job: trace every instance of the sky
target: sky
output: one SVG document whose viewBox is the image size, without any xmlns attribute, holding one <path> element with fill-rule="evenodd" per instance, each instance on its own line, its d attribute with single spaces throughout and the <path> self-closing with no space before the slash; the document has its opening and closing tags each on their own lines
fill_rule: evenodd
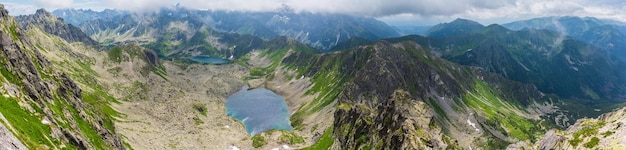
<svg viewBox="0 0 626 150">
<path fill-rule="evenodd" d="M 287 6 L 298 12 L 306 11 L 320 13 L 340 13 L 354 15 L 374 17 L 391 25 L 432 25 L 443 22 L 449 22 L 457 18 L 463 18 L 477 21 L 483 24 L 504 23 L 532 18 L 552 16 L 568 16 L 595 17 L 603 19 L 611 19 L 626 22 L 626 1 L 620 0 L 0 0 L 12 15 L 33 14 L 37 8 L 44 8 L 50 11 L 62 8 L 93 9 L 93 10 L 116 9 L 135 11 L 149 11 L 174 5 L 178 3 L 185 7 L 199 9 L 243 11 L 272 11 Z"/>
</svg>

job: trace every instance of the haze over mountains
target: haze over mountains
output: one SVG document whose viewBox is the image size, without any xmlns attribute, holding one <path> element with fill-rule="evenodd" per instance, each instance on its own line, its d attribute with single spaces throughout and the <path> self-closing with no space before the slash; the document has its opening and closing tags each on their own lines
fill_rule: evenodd
<svg viewBox="0 0 626 150">
<path fill-rule="evenodd" d="M 398 31 L 382 22 L 369 17 L 360 17 L 337 14 L 328 14 L 296 13 L 287 7 L 274 12 L 260 13 L 254 13 L 230 11 L 211 11 L 191 10 L 178 6 L 170 9 L 163 9 L 150 15 L 139 15 L 126 12 L 113 11 L 109 10 L 101 12 L 95 12 L 87 10 L 56 10 L 53 13 L 71 20 L 89 35 L 92 35 L 110 30 L 114 30 L 118 32 L 112 34 L 130 34 L 135 37 L 144 35 L 142 28 L 147 28 L 147 26 L 162 26 L 167 24 L 169 20 L 176 18 L 188 21 L 192 24 L 191 31 L 203 25 L 209 27 L 213 30 L 230 33 L 249 34 L 265 39 L 271 39 L 280 36 L 288 36 L 322 50 L 327 50 L 338 43 L 346 40 L 352 37 L 358 37 L 373 40 L 401 36 Z M 73 19 L 76 16 L 92 16 L 91 20 L 83 19 Z M 109 39 L 105 39 L 95 38 L 101 42 L 104 42 Z M 123 22 L 125 26 L 117 26 Z M 120 21 L 119 18 L 125 18 Z"/>
<path fill-rule="evenodd" d="M 621 125 L 626 122 L 622 101 L 626 101 L 626 77 L 624 26 L 617 21 L 574 17 L 548 17 L 486 26 L 471 20 L 459 19 L 427 28 L 393 27 L 373 18 L 329 13 L 298 13 L 286 7 L 272 12 L 250 12 L 197 10 L 178 6 L 142 13 L 114 10 L 97 11 L 69 9 L 56 10 L 51 13 L 42 9 L 31 15 L 11 17 L 2 5 L 0 9 L 0 33 L 2 76 L 0 107 L 2 133 L 0 148 L 23 149 L 248 149 L 482 149 L 537 149 L 626 148 Z M 228 96 L 240 90 L 243 85 L 253 88 L 265 88 L 283 97 L 290 113 L 289 121 L 294 130 L 273 130 L 249 135 L 242 123 L 226 115 L 225 103 Z M 190 58 L 196 56 L 225 59 L 230 62 L 218 65 L 196 62 Z M 595 117 L 608 112 L 597 119 L 580 119 L 586 117 Z"/>
</svg>

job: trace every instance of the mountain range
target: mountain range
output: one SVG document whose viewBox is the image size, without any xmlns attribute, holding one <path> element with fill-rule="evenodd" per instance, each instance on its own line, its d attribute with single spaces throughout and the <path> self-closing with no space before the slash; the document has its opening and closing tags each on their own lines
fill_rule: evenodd
<svg viewBox="0 0 626 150">
<path fill-rule="evenodd" d="M 302 42 L 322 50 L 327 50 L 338 43 L 346 40 L 352 37 L 358 37 L 373 40 L 400 36 L 400 32 L 384 23 L 373 18 L 334 14 L 300 13 L 295 13 L 291 8 L 285 7 L 273 12 L 262 13 L 227 11 L 212 11 L 192 10 L 177 6 L 147 15 L 138 14 L 120 11 L 109 10 L 100 12 L 95 12 L 88 10 L 74 10 L 70 9 L 56 10 L 53 13 L 68 20 L 76 20 L 74 25 L 79 26 L 87 34 L 92 36 L 97 33 L 102 33 L 126 35 L 130 37 L 137 37 L 146 36 L 142 30 L 150 26 L 163 26 L 157 23 L 167 24 L 171 19 L 183 19 L 193 25 L 190 30 L 197 30 L 201 25 L 208 26 L 217 31 L 229 33 L 247 34 L 256 36 L 265 39 L 271 39 L 280 36 L 289 36 Z M 106 42 L 111 39 L 95 38 L 100 42 Z M 92 19 L 81 19 L 87 17 L 76 17 L 78 16 L 93 16 Z M 120 26 L 123 22 L 124 26 Z"/>
<path fill-rule="evenodd" d="M 0 141 L 2 148 L 19 149 L 252 149 L 471 149 L 475 148 L 496 149 L 550 149 L 619 148 L 626 144 L 618 140 L 622 134 L 620 124 L 626 120 L 620 107 L 626 96 L 624 63 L 616 46 L 601 46 L 617 37 L 622 31 L 601 29 L 619 29 L 619 23 L 588 18 L 572 20 L 588 22 L 589 30 L 582 34 L 549 29 L 550 22 L 518 25 L 484 25 L 470 20 L 462 19 L 436 25 L 419 35 L 402 36 L 398 30 L 372 18 L 335 14 L 296 13 L 286 7 L 273 12 L 237 12 L 193 10 L 178 6 L 147 13 L 135 13 L 113 10 L 97 11 L 65 9 L 50 13 L 42 9 L 31 15 L 11 17 L 2 5 L 0 9 L 0 34 L 3 96 L 0 100 L 1 132 Z M 252 136 L 248 135 L 243 124 L 225 115 L 225 101 L 229 95 L 241 89 L 244 84 L 253 88 L 266 88 L 285 98 L 294 130 L 272 130 Z M 197 63 L 187 59 L 194 56 L 209 56 L 229 59 L 230 63 L 217 65 Z M 595 116 L 599 119 L 576 119 Z M 595 40 L 591 37 L 611 39 Z"/>
<path fill-rule="evenodd" d="M 626 56 L 626 43 L 622 42 L 626 40 L 626 26 L 622 23 L 614 21 L 597 19 L 598 18 L 586 17 L 583 18 L 579 17 L 566 16 L 564 17 L 548 17 L 525 20 L 508 23 L 502 25 L 513 30 L 534 29 L 545 29 L 555 31 L 573 38 L 574 39 L 591 44 L 597 47 L 607 50 L 617 57 L 623 60 Z"/>
</svg>

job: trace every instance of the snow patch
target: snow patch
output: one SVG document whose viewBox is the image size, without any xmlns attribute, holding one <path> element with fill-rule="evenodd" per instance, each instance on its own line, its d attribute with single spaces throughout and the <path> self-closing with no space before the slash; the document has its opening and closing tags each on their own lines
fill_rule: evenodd
<svg viewBox="0 0 626 150">
<path fill-rule="evenodd" d="M 566 54 L 565 57 L 569 64 L 572 65 L 576 63 L 571 60 L 571 56 Z"/>
<path fill-rule="evenodd" d="M 49 125 L 51 122 L 44 118 L 41 122 L 43 124 Z"/>
<path fill-rule="evenodd" d="M 520 62 L 518 61 L 516 61 L 519 65 L 523 67 L 526 71 L 532 71 L 530 69 Z"/>
<path fill-rule="evenodd" d="M 233 145 L 230 146 L 226 149 L 229 150 L 239 150 L 241 149 Z"/>
<path fill-rule="evenodd" d="M 475 123 L 471 122 L 470 118 L 473 113 L 470 113 L 467 120 L 468 125 L 469 125 L 475 129 L 475 131 L 479 132 L 481 130 L 477 128 Z"/>
</svg>

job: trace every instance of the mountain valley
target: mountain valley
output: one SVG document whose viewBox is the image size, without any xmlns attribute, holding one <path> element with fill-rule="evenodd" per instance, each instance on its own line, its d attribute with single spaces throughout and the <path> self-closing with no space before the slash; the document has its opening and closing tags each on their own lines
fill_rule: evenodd
<svg viewBox="0 0 626 150">
<path fill-rule="evenodd" d="M 94 11 L 88 10 L 62 9 L 51 12 L 39 8 L 34 14 L 12 17 L 0 4 L 0 63 L 2 67 L 0 109 L 0 149 L 475 149 L 620 149 L 626 146 L 622 124 L 625 123 L 626 74 L 618 40 L 622 40 L 618 25 L 596 20 L 584 33 L 564 33 L 556 27 L 516 23 L 486 26 L 470 20 L 461 19 L 433 26 L 421 35 L 401 36 L 401 31 L 373 18 L 336 14 L 320 14 L 294 11 L 286 6 L 273 12 L 251 12 L 196 10 L 177 5 L 147 13 L 137 13 L 115 10 Z M 227 115 L 226 100 L 245 86 L 268 89 L 284 98 L 293 130 L 271 130 L 250 136 L 243 122 Z M 196 62 L 190 59 L 197 56 L 225 59 L 228 63 L 212 64 Z M 590 24 L 594 19 L 581 19 Z"/>
</svg>

